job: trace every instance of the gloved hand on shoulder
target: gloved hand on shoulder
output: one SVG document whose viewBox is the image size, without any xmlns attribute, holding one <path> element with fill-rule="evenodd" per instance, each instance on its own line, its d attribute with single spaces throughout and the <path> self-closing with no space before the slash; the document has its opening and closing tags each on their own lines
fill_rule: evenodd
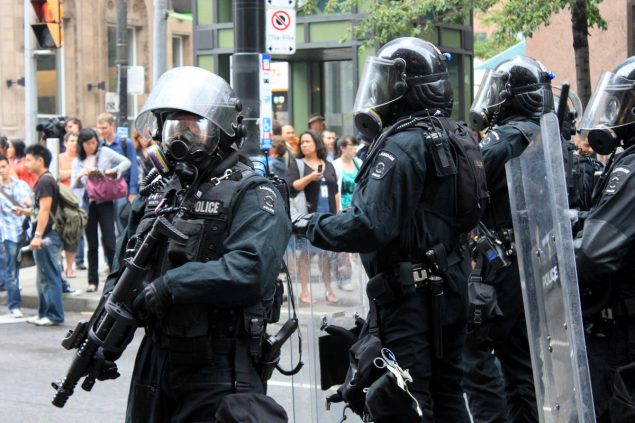
<svg viewBox="0 0 635 423">
<path fill-rule="evenodd" d="M 291 216 L 292 228 L 292 232 L 296 235 L 302 237 L 306 237 L 306 232 L 310 221 L 314 215 L 314 213 L 302 214 L 304 213 L 295 213 Z"/>
</svg>

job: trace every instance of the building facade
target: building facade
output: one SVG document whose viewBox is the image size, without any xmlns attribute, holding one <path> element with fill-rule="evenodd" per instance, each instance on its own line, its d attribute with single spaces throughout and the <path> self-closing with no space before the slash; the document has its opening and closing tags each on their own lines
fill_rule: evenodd
<svg viewBox="0 0 635 423">
<path fill-rule="evenodd" d="M 319 113 L 325 116 L 327 126 L 335 130 L 338 135 L 355 133 L 352 118 L 352 110 L 359 79 L 363 70 L 365 58 L 376 53 L 372 48 L 363 48 L 362 41 L 352 37 L 352 29 L 361 23 L 367 9 L 362 8 L 349 14 L 327 14 L 323 13 L 307 16 L 298 14 L 296 29 L 296 51 L 293 55 L 273 56 L 273 108 L 275 116 L 280 122 L 293 124 L 297 133 L 307 128 L 308 117 L 313 113 Z M 194 23 L 194 62 L 201 67 L 217 73 L 226 79 L 230 79 L 230 57 L 234 49 L 233 0 L 191 0 Z M 422 38 L 441 46 L 442 50 L 454 54 L 449 66 L 455 99 L 454 116 L 463 119 L 468 115 L 472 94 L 472 27 L 470 22 L 466 25 L 439 24 Z"/>
<path fill-rule="evenodd" d="M 593 90 L 602 70 L 612 70 L 615 66 L 628 57 L 635 54 L 635 0 L 604 0 L 599 6 L 600 11 L 608 26 L 606 32 L 595 28 L 589 30 L 589 62 L 591 77 L 591 85 Z M 551 18 L 549 25 L 539 28 L 526 43 L 526 54 L 539 60 L 556 73 L 556 83 L 561 84 L 567 80 L 570 84 L 572 90 L 577 91 L 573 37 L 571 27 L 571 12 L 567 8 Z"/>
<path fill-rule="evenodd" d="M 85 126 L 94 126 L 96 116 L 106 110 L 106 93 L 117 91 L 117 69 L 115 64 L 116 44 L 117 0 L 62 0 L 64 37 L 63 47 L 57 50 L 38 50 L 36 55 L 37 103 L 38 121 L 43 121 L 53 116 L 79 116 Z M 0 0 L 0 22 L 4 31 L 0 40 L 1 61 L 0 77 L 0 133 L 10 138 L 24 138 L 24 88 L 15 82 L 25 76 L 24 39 L 24 0 Z M 152 38 L 153 0 L 127 0 L 128 44 L 128 65 L 142 66 L 144 74 L 143 95 L 128 95 L 128 110 L 129 120 L 134 118 L 152 86 Z M 174 8 L 181 3 L 188 5 L 184 10 L 172 11 L 167 15 L 166 70 L 175 66 L 192 65 L 192 21 L 188 2 L 174 1 Z M 35 23 L 35 14 L 32 10 L 30 21 Z M 25 140 L 30 143 L 36 140 Z"/>
</svg>

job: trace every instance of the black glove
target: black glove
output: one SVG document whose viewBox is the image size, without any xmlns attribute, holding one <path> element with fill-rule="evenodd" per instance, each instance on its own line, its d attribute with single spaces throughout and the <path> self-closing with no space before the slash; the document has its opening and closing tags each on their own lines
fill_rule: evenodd
<svg viewBox="0 0 635 423">
<path fill-rule="evenodd" d="M 160 318 L 164 316 L 168 308 L 172 302 L 172 297 L 168 289 L 166 281 L 164 277 L 160 277 L 149 284 L 137 295 L 133 302 L 133 308 L 136 314 L 144 317 L 144 315 L 151 314 Z"/>
<path fill-rule="evenodd" d="M 306 237 L 306 232 L 310 221 L 314 215 L 314 213 L 303 214 L 301 213 L 295 213 L 291 216 L 292 226 L 292 232 L 296 235 L 302 237 Z"/>
</svg>

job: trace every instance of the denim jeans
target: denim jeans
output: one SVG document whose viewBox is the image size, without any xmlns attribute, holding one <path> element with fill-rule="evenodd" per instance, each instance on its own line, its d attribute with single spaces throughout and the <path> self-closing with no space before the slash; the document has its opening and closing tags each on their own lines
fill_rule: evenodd
<svg viewBox="0 0 635 423">
<path fill-rule="evenodd" d="M 18 243 L 11 241 L 5 240 L 2 242 L 4 251 L 4 262 L 2 262 L 4 271 L 6 274 L 5 285 L 7 292 L 9 310 L 21 308 L 21 298 L 18 275 L 19 277 L 19 270 L 16 261 L 18 250 Z"/>
<path fill-rule="evenodd" d="M 44 238 L 49 240 L 50 244 L 34 252 L 37 270 L 37 278 L 36 285 L 39 298 L 39 304 L 38 315 L 41 317 L 47 317 L 52 321 L 56 323 L 62 323 L 64 320 L 64 316 L 61 272 L 59 264 L 59 256 L 62 243 L 60 236 L 56 231 L 52 230 Z"/>
<path fill-rule="evenodd" d="M 3 264 L 0 268 L 0 291 L 2 291 L 6 290 L 6 282 L 8 278 L 8 275 L 4 263 L 6 263 L 7 255 L 5 251 L 4 245 L 1 241 L 0 244 L 0 263 L 2 263 Z"/>
<path fill-rule="evenodd" d="M 84 236 L 83 234 L 80 238 L 75 258 L 75 265 L 84 264 L 85 254 L 85 241 Z"/>
</svg>

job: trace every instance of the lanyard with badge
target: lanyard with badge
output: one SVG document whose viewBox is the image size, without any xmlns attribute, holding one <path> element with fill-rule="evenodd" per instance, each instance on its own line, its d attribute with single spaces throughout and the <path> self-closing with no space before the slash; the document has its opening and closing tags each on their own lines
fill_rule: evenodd
<svg viewBox="0 0 635 423">
<path fill-rule="evenodd" d="M 320 183 L 320 196 L 323 198 L 328 198 L 328 187 L 326 183 L 326 178 L 322 175 Z M 317 173 L 322 173 L 323 168 L 323 164 L 319 164 L 317 168 Z"/>
</svg>

